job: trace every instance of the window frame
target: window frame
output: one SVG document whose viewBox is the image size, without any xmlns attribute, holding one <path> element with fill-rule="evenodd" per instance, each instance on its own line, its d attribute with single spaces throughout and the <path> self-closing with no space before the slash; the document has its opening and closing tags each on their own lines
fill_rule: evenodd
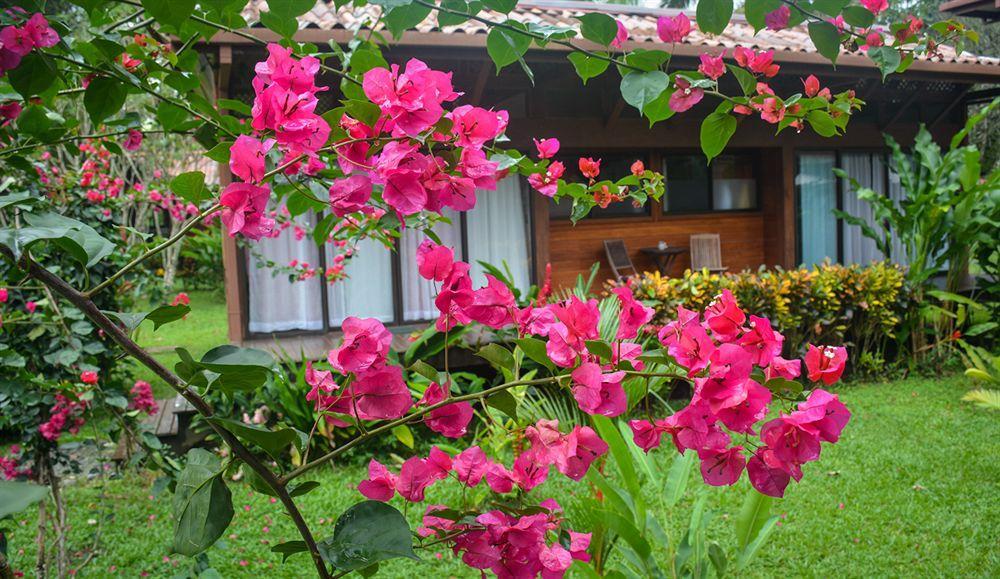
<svg viewBox="0 0 1000 579">
<path fill-rule="evenodd" d="M 249 253 L 245 242 L 237 239 L 237 273 L 241 297 L 242 328 L 244 339 L 253 340 L 274 337 L 314 336 L 340 331 L 342 326 L 330 324 L 328 285 L 321 274 L 313 279 L 297 283 L 308 283 L 313 282 L 321 284 L 320 298 L 322 317 L 322 327 L 316 330 L 296 329 L 271 332 L 254 332 L 250 331 L 249 266 Z M 403 328 L 425 325 L 434 319 L 412 320 L 404 320 L 402 266 L 400 251 L 400 240 L 396 238 L 390 257 L 392 280 L 392 321 L 384 324 L 388 328 Z M 529 283 L 536 284 L 536 244 L 534 222 L 534 212 L 529 204 L 528 211 L 528 261 Z M 460 221 L 459 225 L 461 246 L 459 254 L 460 259 L 467 262 L 469 251 L 468 228 L 466 212 L 459 212 Z M 320 247 L 317 267 L 323 272 L 327 268 L 327 252 L 324 245 Z M 522 195 L 528 194 L 527 201 L 531 202 L 532 197 L 524 179 L 519 177 L 519 184 Z M 325 212 L 316 216 L 317 222 L 325 216 Z"/>
<path fill-rule="evenodd" d="M 735 209 L 715 209 L 714 172 L 710 162 L 708 166 L 707 179 L 707 191 L 708 209 L 671 211 L 664 209 L 665 196 L 658 204 L 661 215 L 665 217 L 686 217 L 710 214 L 726 214 L 755 213 L 761 211 L 760 189 L 759 185 L 760 181 L 756 169 L 760 162 L 760 155 L 756 150 L 735 149 L 725 153 L 731 156 L 744 156 L 750 158 L 753 169 L 753 180 L 755 184 L 755 191 L 753 207 Z M 669 194 L 669 176 L 666 165 L 671 157 L 703 157 L 704 153 L 690 149 L 678 149 L 661 153 L 661 159 L 660 166 L 664 176 L 666 190 Z"/>
</svg>

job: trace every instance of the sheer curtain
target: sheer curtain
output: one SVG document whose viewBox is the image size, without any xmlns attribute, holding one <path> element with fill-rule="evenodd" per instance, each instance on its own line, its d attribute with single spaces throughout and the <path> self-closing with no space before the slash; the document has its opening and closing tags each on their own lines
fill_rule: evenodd
<svg viewBox="0 0 1000 579">
<path fill-rule="evenodd" d="M 520 179 L 516 176 L 510 176 L 498 183 L 496 191 L 477 191 L 477 203 L 474 209 L 466 213 L 468 255 L 474 286 L 478 287 L 486 284 L 485 270 L 477 261 L 486 262 L 502 270 L 505 261 L 510 271 L 514 285 L 523 291 L 527 290 L 530 279 L 529 249 L 528 245 L 530 220 L 526 200 L 522 192 Z"/>
<path fill-rule="evenodd" d="M 884 194 L 885 172 L 884 164 L 879 155 L 868 153 L 844 153 L 841 158 L 841 166 L 848 175 L 857 181 L 861 187 L 868 188 Z M 884 257 L 873 240 L 863 235 L 862 228 L 843 222 L 843 251 L 842 262 L 846 264 L 866 264 Z M 870 225 L 875 226 L 870 203 L 858 198 L 849 181 L 844 181 L 843 209 L 846 213 L 860 218 Z"/>
<path fill-rule="evenodd" d="M 439 283 L 427 280 L 419 276 L 416 261 L 416 250 L 426 237 L 424 231 L 408 227 L 402 233 L 399 246 L 399 256 L 401 263 L 403 314 L 403 321 L 422 321 L 437 318 L 438 312 L 433 302 Z M 454 248 L 456 260 L 463 260 L 461 226 L 461 217 L 459 213 L 446 208 L 441 214 L 450 219 L 451 223 L 438 222 L 433 229 L 440 239 L 442 244 Z"/>
<path fill-rule="evenodd" d="M 836 220 L 832 212 L 836 207 L 837 188 L 833 170 L 835 163 L 835 155 L 831 153 L 806 153 L 798 155 L 799 167 L 796 182 L 799 192 L 799 208 L 801 244 L 801 259 L 803 264 L 810 265 L 822 262 L 826 258 L 837 259 L 837 239 Z"/>
<path fill-rule="evenodd" d="M 900 178 L 895 172 L 890 169 L 888 179 L 888 194 L 890 198 L 898 209 L 906 194 L 902 187 Z M 891 242 L 891 260 L 895 263 L 903 265 L 908 265 L 908 259 L 902 242 L 895 231 L 893 231 Z"/>
<path fill-rule="evenodd" d="M 272 270 L 263 261 L 270 261 L 282 266 L 286 265 L 294 259 L 318 267 L 319 251 L 315 243 L 308 237 L 296 241 L 293 228 L 288 227 L 275 238 L 264 238 L 253 244 L 247 254 L 247 268 L 249 303 L 249 320 L 248 327 L 250 332 L 263 333 L 297 330 L 322 330 L 321 280 L 315 278 L 303 281 L 289 282 L 286 275 L 272 275 Z M 299 221 L 312 221 L 312 216 L 302 216 Z"/>
<path fill-rule="evenodd" d="M 391 256 L 392 251 L 376 240 L 368 238 L 357 243 L 355 255 L 346 261 L 345 273 L 350 277 L 327 286 L 330 327 L 340 327 L 347 316 L 352 316 L 366 318 L 371 317 L 387 323 L 393 321 L 393 282 Z M 335 253 L 330 245 L 327 245 L 327 263 L 332 264 Z"/>
</svg>

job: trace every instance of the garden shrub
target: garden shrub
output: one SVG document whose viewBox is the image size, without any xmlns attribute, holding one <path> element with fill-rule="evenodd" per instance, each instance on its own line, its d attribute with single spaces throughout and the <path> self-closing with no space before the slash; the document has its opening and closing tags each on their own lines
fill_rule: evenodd
<svg viewBox="0 0 1000 579">
<path fill-rule="evenodd" d="M 880 369 L 880 362 L 897 352 L 897 330 L 911 311 L 912 292 L 905 282 L 905 272 L 902 267 L 888 262 L 876 262 L 867 266 L 826 263 L 809 268 L 784 269 L 779 268 L 719 274 L 688 270 L 680 277 L 672 278 L 653 272 L 647 272 L 623 284 L 632 289 L 635 296 L 653 307 L 656 315 L 653 322 L 661 325 L 675 319 L 678 304 L 693 310 L 703 310 L 724 289 L 729 289 L 742 307 L 771 319 L 776 329 L 785 335 L 784 354 L 792 356 L 802 355 L 809 343 L 842 343 L 852 346 L 859 356 L 851 362 L 857 371 L 861 360 L 873 370 Z"/>
</svg>

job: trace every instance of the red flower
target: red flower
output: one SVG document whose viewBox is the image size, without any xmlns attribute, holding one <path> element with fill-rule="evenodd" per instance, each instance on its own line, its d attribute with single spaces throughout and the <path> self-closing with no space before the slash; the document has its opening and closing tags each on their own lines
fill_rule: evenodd
<svg viewBox="0 0 1000 579">
<path fill-rule="evenodd" d="M 578 162 L 579 169 L 583 176 L 592 179 L 597 178 L 600 172 L 600 167 L 601 159 L 595 160 L 591 158 L 585 158 L 581 157 Z"/>
</svg>

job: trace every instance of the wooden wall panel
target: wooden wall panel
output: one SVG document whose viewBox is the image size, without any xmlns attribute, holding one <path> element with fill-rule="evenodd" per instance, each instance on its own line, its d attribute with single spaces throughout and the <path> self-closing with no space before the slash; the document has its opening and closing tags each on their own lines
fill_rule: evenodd
<svg viewBox="0 0 1000 579">
<path fill-rule="evenodd" d="M 663 216 L 656 220 L 652 218 L 610 219 L 587 219 L 573 226 L 567 221 L 552 221 L 550 228 L 549 251 L 553 272 L 553 284 L 555 288 L 571 286 L 579 273 L 587 273 L 594 262 L 601 262 L 598 281 L 611 280 L 612 274 L 607 262 L 602 242 L 607 239 L 623 239 L 635 266 L 641 271 L 655 269 L 655 265 L 640 252 L 640 248 L 656 246 L 660 239 L 673 246 L 689 247 L 689 235 L 697 233 L 719 233 L 723 264 L 735 272 L 747 268 L 756 268 L 764 262 L 764 217 L 762 212 L 701 214 L 689 216 Z M 676 258 L 670 274 L 679 275 L 690 266 L 690 256 L 686 253 Z"/>
</svg>

